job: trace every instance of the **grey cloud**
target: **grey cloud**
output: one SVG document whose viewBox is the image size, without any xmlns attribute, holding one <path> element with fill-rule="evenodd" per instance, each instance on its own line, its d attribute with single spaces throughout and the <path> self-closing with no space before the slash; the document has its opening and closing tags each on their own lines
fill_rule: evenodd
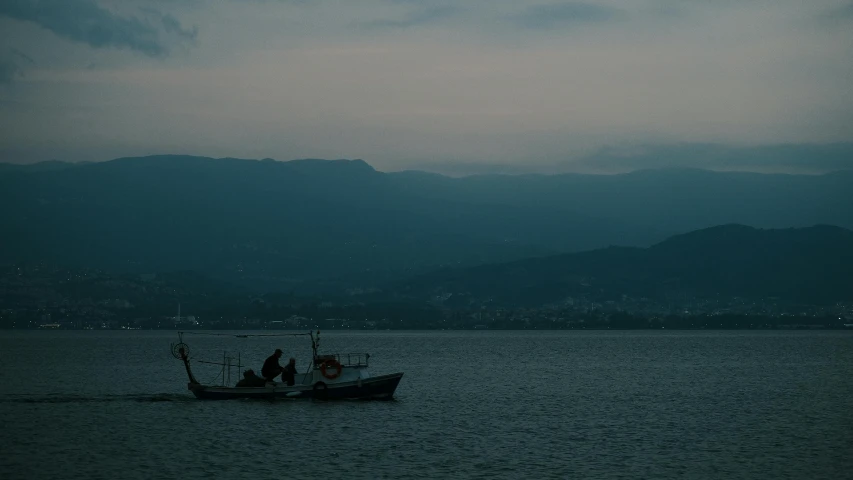
<svg viewBox="0 0 853 480">
<path fill-rule="evenodd" d="M 154 8 L 143 7 L 140 10 L 156 18 L 161 22 L 166 33 L 173 34 L 194 43 L 197 37 L 198 31 L 197 27 L 195 26 L 191 29 L 184 28 L 178 19 L 169 14 L 165 14 Z"/>
<path fill-rule="evenodd" d="M 0 84 L 8 84 L 14 81 L 16 78 L 24 75 L 24 69 L 23 65 L 34 65 L 35 61 L 31 57 L 16 49 L 11 49 L 6 53 L 0 56 Z"/>
<path fill-rule="evenodd" d="M 258 4 L 280 4 L 303 5 L 309 5 L 313 0 L 231 0 L 235 3 Z M 189 2 L 196 2 L 202 0 L 182 0 Z"/>
<path fill-rule="evenodd" d="M 384 19 L 367 22 L 361 24 L 362 27 L 371 28 L 405 28 L 434 23 L 451 17 L 461 12 L 459 8 L 448 6 L 437 6 L 424 9 L 413 13 L 403 18 L 395 20 Z"/>
<path fill-rule="evenodd" d="M 561 27 L 574 24 L 599 23 L 620 19 L 626 16 L 624 11 L 610 7 L 588 3 L 576 2 L 565 2 L 552 4 L 531 6 L 512 18 L 513 22 L 520 26 L 532 29 L 548 29 Z"/>
<path fill-rule="evenodd" d="M 186 39 L 195 40 L 197 36 L 198 30 L 196 26 L 193 26 L 192 30 L 184 29 L 179 21 L 174 17 L 165 13 L 161 18 L 166 32 L 176 34 Z"/>
<path fill-rule="evenodd" d="M 818 15 L 818 20 L 825 24 L 832 25 L 846 24 L 853 21 L 853 2 L 825 11 Z"/>
<path fill-rule="evenodd" d="M 12 82 L 15 78 L 21 74 L 21 70 L 16 63 L 6 58 L 0 58 L 0 84 L 8 84 Z"/>
<path fill-rule="evenodd" d="M 84 0 L 42 1 L 0 0 L 0 75 L 16 98 L 30 102 L 16 111 L 0 108 L 0 140 L 45 158 L 62 153 L 67 159 L 121 157 L 135 152 L 204 149 L 195 153 L 216 156 L 360 156 L 385 167 L 457 159 L 470 162 L 498 162 L 497 171 L 572 169 L 583 153 L 611 143 L 727 142 L 747 144 L 853 141 L 846 24 L 821 29 L 817 17 L 852 0 L 816 2 L 733 0 L 649 0 L 617 3 L 613 0 L 468 0 L 373 0 L 368 2 L 271 0 Z M 626 154 L 611 149 L 589 159 L 588 171 L 597 166 L 626 170 L 666 165 L 769 165 L 773 160 L 809 166 L 846 164 L 843 156 L 814 155 L 815 161 L 772 155 L 735 158 L 733 153 L 705 151 L 695 145 L 675 151 L 651 147 Z M 117 19 L 143 33 L 111 41 L 109 51 L 90 52 L 83 27 L 69 33 L 60 22 L 97 26 Z M 152 65 L 144 55 L 128 55 L 130 41 L 153 41 L 155 50 L 195 39 L 192 24 L 200 25 L 194 55 Z M 13 45 L 38 60 L 38 76 L 23 58 L 4 54 Z M 101 5 L 94 12 L 79 13 L 77 5 Z M 360 29 L 356 22 L 373 20 L 375 29 Z M 844 18 L 845 8 L 832 11 L 828 18 Z M 159 15 L 144 13 L 138 7 L 155 7 Z M 39 82 L 17 80 L 23 72 Z M 61 11 L 48 16 L 44 4 Z M 62 31 L 56 36 L 38 25 Z M 88 65 L 96 71 L 77 75 Z"/>
<path fill-rule="evenodd" d="M 410 170 L 417 170 L 430 172 L 453 177 L 460 177 L 474 175 L 520 175 L 540 173 L 540 165 L 534 165 L 503 163 L 473 162 L 458 161 L 434 161 L 427 163 L 419 163 L 411 166 Z"/>
<path fill-rule="evenodd" d="M 160 41 L 158 28 L 133 16 L 127 17 L 120 16 L 100 6 L 92 0 L 3 0 L 0 4 L 0 16 L 36 24 L 59 36 L 97 48 L 127 48 L 154 57 L 168 55 L 168 48 Z M 184 35 L 188 34 L 173 17 L 162 16 L 161 20 L 165 31 Z"/>
<path fill-rule="evenodd" d="M 30 65 L 34 65 L 35 61 L 30 57 L 22 52 L 16 49 L 12 49 L 11 52 L 12 56 L 16 57 L 17 58 Z"/>
<path fill-rule="evenodd" d="M 496 162 L 435 161 L 413 164 L 410 168 L 453 176 L 501 174 L 516 175 L 543 173 L 622 173 L 647 169 L 692 168 L 716 171 L 741 171 L 819 174 L 840 171 L 853 171 L 853 143 L 815 144 L 784 144 L 743 147 L 705 143 L 685 143 L 672 145 L 654 144 L 627 146 L 606 146 L 584 157 L 553 161 L 503 163 Z"/>
<path fill-rule="evenodd" d="M 578 166 L 608 172 L 630 171 L 640 169 L 678 167 L 687 167 L 717 170 L 735 170 L 809 172 L 824 172 L 853 169 L 853 143 L 837 143 L 833 144 L 791 144 L 738 147 L 710 144 L 653 145 L 620 148 L 614 147 L 604 148 L 573 163 Z"/>
</svg>

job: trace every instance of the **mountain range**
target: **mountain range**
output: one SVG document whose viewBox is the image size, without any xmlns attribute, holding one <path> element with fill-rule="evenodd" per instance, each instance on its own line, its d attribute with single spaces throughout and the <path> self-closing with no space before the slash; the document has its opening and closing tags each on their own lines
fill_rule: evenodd
<svg viewBox="0 0 853 480">
<path fill-rule="evenodd" d="M 321 291 L 331 289 L 384 287 L 408 288 L 406 295 L 430 291 L 429 277 L 472 267 L 516 261 L 539 258 L 591 250 L 570 261 L 604 255 L 633 262 L 637 269 L 649 269 L 650 255 L 674 235 L 718 225 L 739 224 L 762 228 L 806 227 L 821 224 L 853 229 L 853 172 L 843 171 L 821 175 L 774 175 L 682 169 L 645 170 L 616 175 L 488 175 L 454 178 L 417 171 L 382 173 L 360 160 L 251 160 L 170 155 L 119 159 L 82 165 L 56 162 L 27 166 L 0 164 L 0 243 L 0 263 L 43 262 L 72 267 L 94 267 L 116 272 L 139 273 L 191 270 L 261 290 Z M 595 250 L 614 244 L 624 248 Z"/>
<path fill-rule="evenodd" d="M 729 300 L 736 297 L 754 300 L 776 298 L 784 303 L 827 304 L 853 300 L 853 231 L 833 226 L 820 226 L 786 229 L 757 229 L 741 225 L 723 225 L 675 236 L 647 248 L 612 247 L 577 253 L 465 268 L 444 269 L 401 282 L 388 290 L 395 298 L 437 303 L 449 306 L 493 305 L 535 307 L 563 302 L 575 297 L 601 302 L 622 300 L 627 297 L 664 301 L 675 296 L 692 298 Z"/>
</svg>

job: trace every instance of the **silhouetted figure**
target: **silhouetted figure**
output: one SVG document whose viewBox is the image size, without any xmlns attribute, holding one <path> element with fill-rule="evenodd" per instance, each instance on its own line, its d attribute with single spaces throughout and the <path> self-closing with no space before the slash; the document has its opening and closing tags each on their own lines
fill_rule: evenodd
<svg viewBox="0 0 853 480">
<path fill-rule="evenodd" d="M 295 365 L 296 362 L 294 358 L 291 357 L 288 364 L 283 368 L 282 376 L 282 380 L 286 381 L 286 385 L 290 386 L 294 385 L 295 381 L 295 374 L 297 373 Z"/>
<path fill-rule="evenodd" d="M 267 358 L 264 363 L 261 372 L 262 376 L 268 381 L 272 381 L 275 377 L 284 372 L 284 369 L 279 365 L 279 360 L 282 355 L 282 350 L 276 349 L 274 354 Z"/>
<path fill-rule="evenodd" d="M 266 381 L 262 378 L 256 375 L 254 371 L 250 369 L 244 372 L 244 378 L 237 383 L 236 387 L 261 387 L 265 386 Z"/>
</svg>

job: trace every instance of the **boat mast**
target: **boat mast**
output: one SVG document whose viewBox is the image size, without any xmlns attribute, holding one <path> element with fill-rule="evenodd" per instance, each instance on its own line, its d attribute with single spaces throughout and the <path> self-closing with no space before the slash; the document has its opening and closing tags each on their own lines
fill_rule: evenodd
<svg viewBox="0 0 853 480">
<path fill-rule="evenodd" d="M 320 332 L 318 329 L 316 332 L 316 340 L 313 331 L 308 331 L 311 338 L 312 346 L 312 361 L 317 359 L 317 353 L 319 345 L 320 337 Z"/>
<path fill-rule="evenodd" d="M 179 331 L 179 343 L 172 346 L 172 352 L 177 358 L 181 359 L 184 364 L 189 380 L 191 384 L 199 384 L 199 383 L 193 374 L 190 366 L 188 354 L 188 347 L 183 341 L 182 337 L 183 333 Z"/>
</svg>

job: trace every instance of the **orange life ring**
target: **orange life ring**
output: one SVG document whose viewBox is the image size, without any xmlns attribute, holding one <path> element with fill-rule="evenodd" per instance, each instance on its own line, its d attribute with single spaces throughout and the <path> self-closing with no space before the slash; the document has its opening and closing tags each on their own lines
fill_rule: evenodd
<svg viewBox="0 0 853 480">
<path fill-rule="evenodd" d="M 321 372 L 324 377 L 328 379 L 334 379 L 340 376 L 342 372 L 342 366 L 337 360 L 333 359 L 328 359 L 321 364 Z M 328 366 L 335 367 L 337 371 L 333 374 L 329 374 L 327 371 Z"/>
</svg>

